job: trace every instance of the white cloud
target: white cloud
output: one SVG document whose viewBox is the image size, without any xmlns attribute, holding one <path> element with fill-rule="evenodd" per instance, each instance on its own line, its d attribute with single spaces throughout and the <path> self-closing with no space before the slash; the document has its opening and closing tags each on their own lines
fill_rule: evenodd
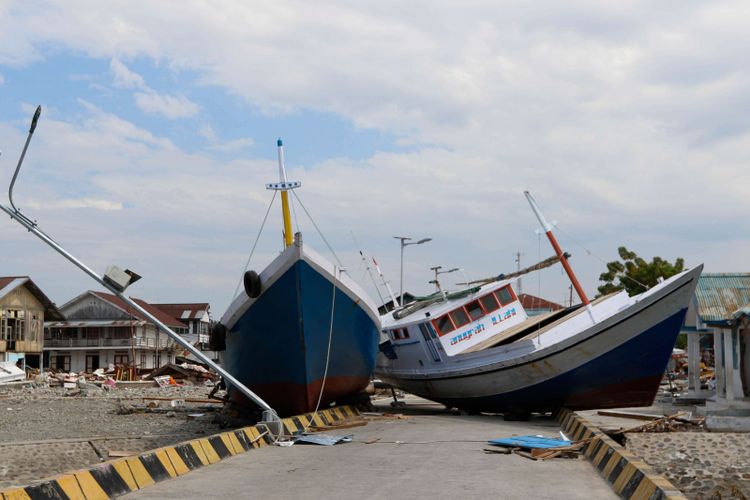
<svg viewBox="0 0 750 500">
<path fill-rule="evenodd" d="M 112 59 L 110 63 L 110 68 L 114 78 L 114 82 L 115 86 L 125 88 L 132 88 L 143 89 L 147 88 L 144 80 L 142 76 L 128 69 L 123 63 L 116 59 Z"/>
<path fill-rule="evenodd" d="M 159 115 L 169 119 L 174 119 L 190 117 L 198 113 L 200 107 L 182 95 L 176 95 L 160 94 L 148 86 L 142 76 L 130 70 L 127 66 L 117 59 L 111 59 L 110 67 L 114 80 L 114 86 L 122 88 L 139 90 L 133 94 L 137 107 L 147 114 Z"/>
<path fill-rule="evenodd" d="M 150 92 L 136 92 L 134 95 L 136 103 L 139 109 L 148 114 L 160 115 L 170 119 L 184 118 L 192 116 L 198 113 L 200 107 L 185 97 L 180 95 L 174 96 L 148 91 Z"/>
<path fill-rule="evenodd" d="M 210 149 L 223 152 L 236 152 L 256 144 L 252 138 L 241 138 L 223 141 L 218 137 L 212 127 L 208 125 L 205 125 L 199 129 L 198 133 L 208 141 Z"/>
<path fill-rule="evenodd" d="M 125 207 L 120 202 L 102 199 L 85 197 L 77 199 L 64 199 L 57 201 L 39 200 L 31 198 L 27 204 L 33 209 L 42 209 L 46 210 L 63 209 L 75 209 L 90 208 L 95 210 L 108 211 L 121 210 Z"/>
</svg>

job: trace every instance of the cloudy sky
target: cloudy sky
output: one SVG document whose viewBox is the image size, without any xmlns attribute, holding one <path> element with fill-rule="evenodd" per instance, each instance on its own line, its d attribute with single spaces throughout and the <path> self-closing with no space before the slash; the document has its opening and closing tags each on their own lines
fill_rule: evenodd
<svg viewBox="0 0 750 500">
<path fill-rule="evenodd" d="M 79 258 L 101 273 L 111 263 L 136 270 L 145 278 L 128 291 L 151 302 L 210 301 L 214 317 L 219 317 L 230 301 L 272 195 L 263 184 L 277 180 L 275 138 L 284 137 L 289 179 L 303 181 L 299 196 L 354 277 L 378 297 L 359 260 L 358 249 L 376 257 L 397 290 L 400 248 L 392 236 L 432 237 L 431 243 L 406 248 L 406 287 L 416 293 L 430 292 L 431 266 L 460 267 L 471 279 L 514 270 L 517 251 L 524 266 L 552 254 L 522 194 L 530 189 L 549 219 L 558 222 L 560 238 L 586 290 L 593 296 L 605 264 L 623 244 L 645 257 L 684 258 L 689 267 L 703 262 L 710 272 L 748 271 L 750 108 L 750 5 L 746 2 L 649 1 L 469 2 L 230 2 L 0 1 L 0 185 L 10 182 L 36 104 L 44 111 L 14 193 L 15 204 Z M 7 217 L 2 228 L 0 275 L 29 275 L 59 305 L 96 284 Z M 567 299 L 567 284 L 558 266 L 524 279 L 523 290 L 560 302 Z M 280 251 L 280 207 L 274 206 L 250 267 L 261 270 Z M 327 250 L 299 204 L 296 217 L 307 241 L 322 253 Z"/>
</svg>

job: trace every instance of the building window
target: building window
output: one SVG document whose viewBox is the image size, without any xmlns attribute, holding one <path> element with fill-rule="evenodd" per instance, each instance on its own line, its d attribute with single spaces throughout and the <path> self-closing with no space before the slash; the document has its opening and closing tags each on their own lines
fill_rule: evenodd
<svg viewBox="0 0 750 500">
<path fill-rule="evenodd" d="M 0 321 L 0 340 L 6 340 L 10 341 L 17 340 L 24 340 L 24 334 L 26 329 L 25 312 L 24 310 L 14 309 L 7 309 L 0 311 L 1 316 Z"/>
<path fill-rule="evenodd" d="M 121 354 L 115 353 L 114 356 L 114 363 L 116 366 L 119 365 L 128 365 L 129 363 L 129 355 L 127 354 Z"/>
<path fill-rule="evenodd" d="M 86 372 L 92 372 L 100 368 L 99 361 L 99 353 L 86 353 Z"/>
<path fill-rule="evenodd" d="M 69 372 L 70 368 L 71 356 L 68 354 L 57 354 L 54 358 L 54 364 L 53 366 L 55 370 Z"/>
</svg>

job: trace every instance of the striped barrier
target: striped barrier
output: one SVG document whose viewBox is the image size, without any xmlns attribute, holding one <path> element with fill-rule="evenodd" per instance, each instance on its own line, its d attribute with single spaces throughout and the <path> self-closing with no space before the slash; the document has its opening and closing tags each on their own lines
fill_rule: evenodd
<svg viewBox="0 0 750 500">
<path fill-rule="evenodd" d="M 584 456 L 590 461 L 602 477 L 607 480 L 617 494 L 626 499 L 641 500 L 686 500 L 685 496 L 668 480 L 654 471 L 652 467 L 647 464 L 638 457 L 624 448 L 584 418 L 568 409 L 563 409 L 556 416 L 567 436 L 574 441 L 590 439 L 583 449 Z"/>
<path fill-rule="evenodd" d="M 113 460 L 79 471 L 68 473 L 21 488 L 0 491 L 0 499 L 5 500 L 97 500 L 117 497 L 149 486 L 158 482 L 184 475 L 192 470 L 218 462 L 225 458 L 272 444 L 274 440 L 265 432 L 253 426 L 222 433 L 153 450 L 140 455 Z M 291 435 L 312 425 L 319 426 L 329 425 L 360 415 L 354 406 L 342 406 L 317 412 L 281 419 L 287 435 Z"/>
</svg>

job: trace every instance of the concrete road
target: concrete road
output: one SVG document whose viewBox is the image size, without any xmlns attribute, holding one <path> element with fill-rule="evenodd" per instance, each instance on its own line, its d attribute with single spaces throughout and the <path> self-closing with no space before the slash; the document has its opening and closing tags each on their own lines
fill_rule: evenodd
<svg viewBox="0 0 750 500">
<path fill-rule="evenodd" d="M 420 404 L 401 410 L 406 418 L 372 417 L 367 426 L 335 431 L 336 435 L 353 434 L 354 441 L 330 447 L 300 444 L 289 447 L 267 447 L 236 456 L 173 480 L 160 483 L 129 495 L 135 498 L 217 498 L 352 499 L 406 498 L 415 499 L 457 498 L 550 499 L 614 499 L 618 497 L 585 459 L 552 459 L 548 461 L 533 461 L 517 455 L 485 454 L 486 440 L 528 434 L 540 434 L 551 437 L 558 436 L 559 426 L 550 418 L 539 418 L 526 422 L 505 422 L 501 417 L 452 415 L 444 411 L 442 407 L 419 400 Z M 395 412 L 384 400 L 378 411 Z M 364 442 L 378 438 L 377 442 L 370 444 Z"/>
</svg>

